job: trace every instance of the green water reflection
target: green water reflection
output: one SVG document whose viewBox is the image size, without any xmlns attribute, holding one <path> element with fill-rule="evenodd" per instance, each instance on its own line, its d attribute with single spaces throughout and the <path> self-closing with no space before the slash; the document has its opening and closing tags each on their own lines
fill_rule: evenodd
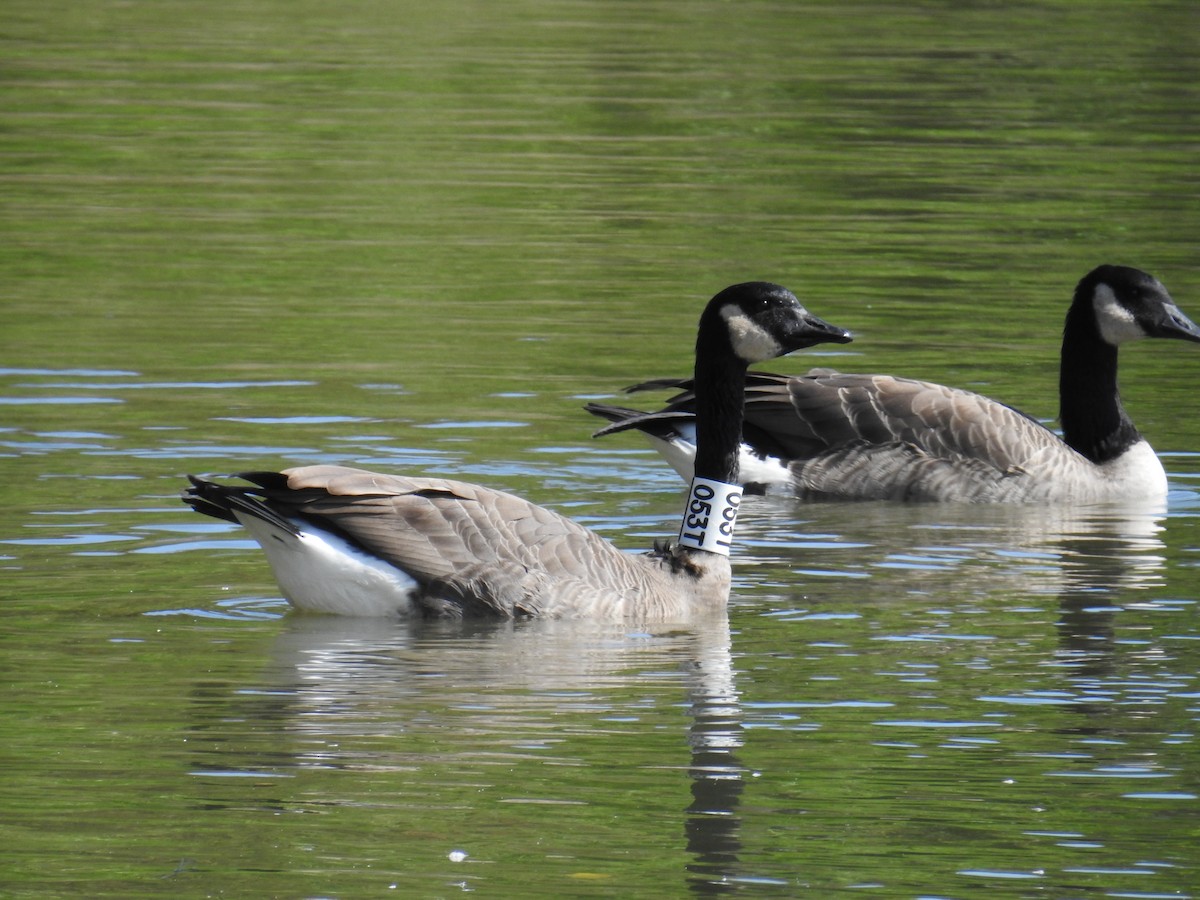
<svg viewBox="0 0 1200 900">
<path fill-rule="evenodd" d="M 699 304 L 724 285 L 749 278 L 779 280 L 858 338 L 848 349 L 779 363 L 893 371 L 982 390 L 1048 420 L 1054 417 L 1058 333 L 1073 283 L 1102 260 L 1140 266 L 1161 278 L 1189 314 L 1200 315 L 1196 244 L 1197 8 L 1190 3 L 475 3 L 9 2 L 0 42 L 0 482 L 4 695 L 0 894 L 30 895 L 441 896 L 467 889 L 498 896 L 661 896 L 741 890 L 774 896 L 868 892 L 875 896 L 1168 895 L 1195 892 L 1196 704 L 1196 358 L 1186 347 L 1132 348 L 1121 359 L 1124 400 L 1172 475 L 1171 513 L 1142 522 L 970 519 L 949 511 L 813 509 L 764 500 L 746 519 L 730 621 L 662 635 L 539 626 L 461 633 L 288 617 L 261 559 L 234 533 L 196 521 L 176 500 L 182 474 L 325 460 L 463 476 L 519 492 L 581 518 L 630 548 L 670 531 L 680 496 L 676 477 L 631 439 L 592 443 L 582 401 L 646 377 L 686 372 Z"/>
</svg>

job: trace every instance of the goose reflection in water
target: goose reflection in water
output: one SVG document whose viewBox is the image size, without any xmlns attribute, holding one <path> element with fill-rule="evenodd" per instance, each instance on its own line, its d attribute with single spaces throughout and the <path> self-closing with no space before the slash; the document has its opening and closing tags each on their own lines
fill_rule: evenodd
<svg viewBox="0 0 1200 900">
<path fill-rule="evenodd" d="M 801 657 L 777 665 L 762 655 L 779 651 L 783 624 L 735 604 L 755 633 L 734 639 L 725 613 L 675 628 L 572 621 L 419 623 L 308 616 L 286 616 L 260 684 L 220 690 L 206 686 L 190 746 L 202 755 L 197 768 L 271 773 L 284 769 L 356 774 L 318 791 L 300 781 L 275 781 L 274 808 L 297 811 L 334 807 L 392 809 L 425 845 L 445 831 L 448 852 L 460 842 L 473 861 L 491 861 L 518 842 L 536 838 L 553 868 L 552 850 L 575 851 L 579 866 L 587 866 L 589 848 L 551 822 L 601 827 L 606 815 L 575 817 L 570 808 L 603 806 L 615 824 L 640 813 L 642 806 L 675 811 L 684 867 L 677 874 L 692 894 L 723 893 L 762 875 L 762 847 L 747 848 L 746 771 L 741 758 L 748 735 L 762 734 L 765 753 L 786 748 L 786 760 L 828 744 L 807 744 L 802 730 L 745 731 L 778 725 L 761 701 L 775 690 L 792 699 L 822 663 Z M 742 577 L 753 583 L 791 571 L 793 595 L 812 586 L 794 574 L 796 565 L 811 565 L 813 553 L 788 541 L 781 524 L 801 513 L 834 548 L 841 541 L 874 546 L 880 563 L 919 553 L 948 562 L 943 568 L 891 568 L 868 575 L 894 596 L 859 603 L 854 610 L 864 619 L 905 598 L 906 579 L 943 602 L 964 592 L 1006 606 L 1058 596 L 1057 643 L 1046 660 L 1075 699 L 1053 720 L 1057 729 L 1096 733 L 1104 701 L 1089 698 L 1086 686 L 1120 668 L 1123 648 L 1112 637 L 1121 606 L 1164 580 L 1163 509 L 1094 508 L 1021 515 L 1013 507 L 957 513 L 953 507 L 859 506 L 853 518 L 817 518 L 849 507 L 796 508 L 795 504 L 758 502 L 757 514 L 746 516 Z M 819 753 L 808 760 L 812 770 L 792 787 L 819 808 L 829 800 L 810 778 L 833 778 L 850 785 L 867 776 L 860 754 L 832 760 Z M 627 835 L 597 834 L 595 853 L 662 852 L 669 831 L 656 831 L 652 848 L 632 829 Z M 670 749 L 645 756 L 645 739 L 678 725 L 687 729 L 678 736 L 678 768 L 688 774 L 688 787 L 670 779 Z M 750 703 L 734 669 L 733 639 L 740 641 L 737 657 L 787 683 L 756 686 Z M 846 647 L 847 668 L 877 676 L 881 659 L 858 644 Z M 783 814 L 768 793 L 755 807 L 756 833 Z M 881 737 L 867 714 L 841 738 L 869 743 Z M 224 793 L 228 783 L 215 782 L 207 805 L 246 804 L 243 796 Z M 504 812 L 508 804 L 548 804 L 542 817 Z M 254 739 L 232 740 L 229 722 L 249 723 Z M 539 834 L 496 836 L 533 819 Z M 423 848 L 401 845 L 396 859 L 408 865 Z M 847 603 L 835 583 L 826 603 Z M 829 726 L 813 714 L 801 726 Z M 1030 634 L 1047 626 L 1026 622 Z M 682 701 L 686 725 L 675 714 Z"/>
<path fill-rule="evenodd" d="M 784 498 L 750 498 L 738 535 L 746 548 L 734 586 L 772 584 L 807 591 L 828 584 L 870 583 L 874 600 L 943 596 L 945 603 L 960 603 L 970 599 L 1026 595 L 1069 594 L 1114 590 L 1144 591 L 1163 585 L 1167 563 L 1162 535 L 1168 513 L 1165 501 L 1051 507 L 951 504 L 928 505 L 869 502 L 854 504 L 796 504 Z"/>
<path fill-rule="evenodd" d="M 245 686 L 220 700 L 206 687 L 202 697 L 203 721 L 196 724 L 191 747 L 213 746 L 202 754 L 198 769 L 268 773 L 281 767 L 357 774 L 321 805 L 395 804 L 421 833 L 446 826 L 442 810 L 463 800 L 453 784 L 469 784 L 472 830 L 452 836 L 475 861 L 512 850 L 512 840 L 560 847 L 562 830 L 497 839 L 497 821 L 513 819 L 495 803 L 546 804 L 549 810 L 613 802 L 614 822 L 630 814 L 648 777 L 656 786 L 677 785 L 672 772 L 687 770 L 692 792 L 678 794 L 679 840 L 691 861 L 680 877 L 701 894 L 737 875 L 743 771 L 736 755 L 742 744 L 741 710 L 732 661 L 728 618 L 722 613 L 687 624 L 686 628 L 654 626 L 640 632 L 621 625 L 567 620 L 534 620 L 517 623 L 396 621 L 302 615 L 285 617 L 261 686 Z M 662 754 L 638 762 L 643 728 L 657 730 L 676 722 L 681 701 L 688 714 L 687 740 L 679 739 L 678 766 L 661 766 Z M 312 788 L 288 797 L 286 779 L 272 803 L 282 811 L 312 804 Z M 246 722 L 265 732 L 252 741 L 233 739 L 228 722 Z M 228 800 L 219 786 L 208 805 L 245 804 L 244 797 Z M 673 805 L 664 787 L 650 800 L 656 809 Z M 578 781 L 552 774 L 578 772 L 582 766 L 596 776 Z M 271 751 L 230 753 L 229 747 L 261 746 Z M 619 846 L 614 834 L 595 838 Z"/>
<path fill-rule="evenodd" d="M 685 817 L 686 848 L 692 860 L 688 867 L 688 883 L 692 892 L 703 895 L 728 892 L 730 877 L 739 871 L 742 847 L 740 805 L 745 783 L 745 770 L 737 756 L 744 743 L 743 714 L 727 638 L 723 646 L 719 641 L 706 646 L 707 653 L 697 655 L 687 684 L 691 722 L 689 737 L 691 760 L 689 770 L 692 798 Z"/>
<path fill-rule="evenodd" d="M 1132 507 L 1125 506 L 1084 508 L 1068 523 L 1060 522 L 1054 539 L 1063 562 L 1063 582 L 1059 592 L 1059 617 L 1056 623 L 1059 640 L 1059 662 L 1073 685 L 1086 689 L 1085 681 L 1110 676 L 1116 671 L 1117 623 L 1126 606 L 1146 603 L 1146 592 L 1164 586 L 1166 569 L 1166 547 L 1161 537 L 1166 521 L 1166 503 Z M 1098 708 L 1092 703 L 1077 704 L 1078 711 L 1088 713 Z"/>
</svg>

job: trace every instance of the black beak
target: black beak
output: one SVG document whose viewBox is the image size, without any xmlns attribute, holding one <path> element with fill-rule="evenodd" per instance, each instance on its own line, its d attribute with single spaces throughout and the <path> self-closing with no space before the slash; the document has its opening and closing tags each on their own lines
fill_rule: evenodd
<svg viewBox="0 0 1200 900">
<path fill-rule="evenodd" d="M 1172 302 L 1163 303 L 1161 314 L 1148 330 L 1151 337 L 1173 338 L 1194 342 L 1200 342 L 1200 328 L 1194 323 Z"/>
<path fill-rule="evenodd" d="M 849 331 L 829 323 L 805 311 L 798 319 L 794 328 L 789 330 L 786 353 L 824 343 L 837 343 L 842 344 L 851 342 L 853 338 Z"/>
</svg>

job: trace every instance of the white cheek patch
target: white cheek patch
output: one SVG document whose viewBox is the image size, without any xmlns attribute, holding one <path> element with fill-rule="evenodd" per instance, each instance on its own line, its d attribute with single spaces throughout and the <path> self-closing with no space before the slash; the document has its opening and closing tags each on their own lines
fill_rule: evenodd
<svg viewBox="0 0 1200 900">
<path fill-rule="evenodd" d="M 756 324 L 737 307 L 733 305 L 726 305 L 721 310 L 721 314 L 728 327 L 732 347 L 739 357 L 748 362 L 759 362 L 775 358 L 783 354 L 783 348 L 769 333 Z"/>
<path fill-rule="evenodd" d="M 1114 346 L 1130 341 L 1146 337 L 1146 333 L 1131 311 L 1119 302 L 1112 290 L 1108 285 L 1102 283 L 1097 286 L 1093 295 L 1093 308 L 1100 335 L 1106 342 Z"/>
</svg>

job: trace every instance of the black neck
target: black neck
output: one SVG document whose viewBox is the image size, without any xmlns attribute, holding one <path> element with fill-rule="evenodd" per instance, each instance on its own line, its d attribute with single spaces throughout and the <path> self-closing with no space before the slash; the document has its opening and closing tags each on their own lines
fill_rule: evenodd
<svg viewBox="0 0 1200 900">
<path fill-rule="evenodd" d="M 1118 350 L 1099 336 L 1091 310 L 1083 308 L 1078 299 L 1068 314 L 1063 340 L 1060 375 L 1060 421 L 1066 443 L 1095 463 L 1102 463 L 1118 457 L 1142 437 L 1122 406 L 1117 383 Z"/>
<path fill-rule="evenodd" d="M 736 485 L 738 476 L 738 457 L 742 431 L 745 378 L 747 366 L 730 348 L 727 341 L 707 341 L 702 334 L 697 341 L 697 355 L 694 379 L 697 443 L 694 472 L 696 476 Z"/>
</svg>

